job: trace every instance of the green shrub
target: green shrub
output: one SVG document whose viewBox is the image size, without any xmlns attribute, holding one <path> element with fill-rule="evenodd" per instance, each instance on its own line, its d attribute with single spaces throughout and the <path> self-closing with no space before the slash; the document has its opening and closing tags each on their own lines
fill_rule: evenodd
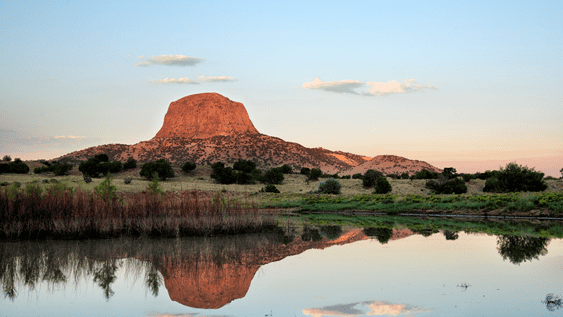
<svg viewBox="0 0 563 317">
<path fill-rule="evenodd" d="M 123 169 L 128 170 L 126 169 L 131 169 L 136 168 L 137 164 L 137 162 L 136 160 L 132 158 L 128 158 L 126 162 L 123 165 Z"/>
<path fill-rule="evenodd" d="M 196 169 L 196 164 L 188 161 L 181 168 L 184 173 L 189 173 Z"/>
<path fill-rule="evenodd" d="M 268 170 L 263 176 L 263 182 L 267 184 L 280 184 L 284 181 L 284 176 L 280 169 L 275 168 Z"/>
<path fill-rule="evenodd" d="M 117 198 L 117 187 L 113 185 L 112 184 L 113 176 L 109 173 L 104 180 L 99 185 L 94 188 L 95 192 L 104 200 L 112 200 Z"/>
<path fill-rule="evenodd" d="M 147 189 L 146 189 L 150 194 L 155 195 L 164 195 L 164 192 L 158 181 L 159 175 L 157 171 L 154 171 L 152 176 L 151 177 L 152 180 L 151 181 L 147 187 Z"/>
<path fill-rule="evenodd" d="M 409 179 L 409 174 L 405 172 L 401 174 L 401 179 Z"/>
<path fill-rule="evenodd" d="M 88 176 L 92 178 L 98 178 L 100 173 L 101 173 L 100 162 L 98 159 L 94 158 L 90 158 L 85 162 L 80 163 L 78 168 L 80 172 L 82 172 L 83 176 Z"/>
<path fill-rule="evenodd" d="M 240 160 L 236 162 L 235 162 L 233 166 L 233 169 L 245 173 L 251 173 L 255 168 L 256 170 L 256 163 L 252 161 L 248 160 Z"/>
<path fill-rule="evenodd" d="M 369 169 L 363 176 L 362 180 L 363 186 L 367 188 L 372 187 L 374 186 L 378 178 L 384 177 L 382 173 L 378 171 L 372 170 L 374 169 Z"/>
<path fill-rule="evenodd" d="M 2 163 L 4 164 L 0 164 L 0 174 L 9 173 L 10 173 L 10 168 L 9 164 L 8 164 Z"/>
<path fill-rule="evenodd" d="M 362 179 L 363 177 L 363 175 L 361 173 L 357 173 L 352 175 L 352 179 Z"/>
<path fill-rule="evenodd" d="M 319 183 L 318 189 L 317 191 L 318 193 L 327 194 L 341 194 L 341 186 L 340 182 L 332 178 L 331 178 Z"/>
<path fill-rule="evenodd" d="M 11 162 L 8 164 L 10 173 L 21 174 L 26 174 L 28 173 L 30 169 L 29 168 L 21 159 L 17 158 L 12 162 Z"/>
<path fill-rule="evenodd" d="M 378 194 L 384 194 L 388 193 L 392 191 L 392 187 L 385 177 L 380 177 L 376 180 L 375 187 L 375 192 Z"/>
<path fill-rule="evenodd" d="M 438 173 L 434 172 L 431 172 L 425 169 L 423 169 L 415 174 L 413 178 L 416 179 L 434 179 L 438 178 Z"/>
<path fill-rule="evenodd" d="M 314 169 L 311 169 L 308 175 L 308 179 L 312 181 L 317 181 L 322 174 L 323 174 L 321 170 L 316 168 L 312 168 Z"/>
<path fill-rule="evenodd" d="M 280 193 L 280 192 L 276 187 L 276 186 L 272 184 L 268 184 L 259 191 L 262 192 L 267 192 L 276 193 Z"/>
<path fill-rule="evenodd" d="M 496 177 L 489 178 L 486 182 L 483 191 L 488 192 L 519 192 L 526 191 L 535 192 L 547 190 L 547 185 L 543 179 L 545 173 L 537 172 L 534 168 L 530 168 L 512 162 L 507 164 L 504 168 L 501 167 Z"/>
<path fill-rule="evenodd" d="M 156 174 L 160 180 L 165 180 L 168 178 L 176 177 L 175 176 L 174 172 L 170 163 L 164 159 L 161 159 L 154 162 L 145 163 L 141 168 L 140 176 L 144 177 L 148 180 L 152 180 L 156 171 Z"/>
<path fill-rule="evenodd" d="M 87 175 L 83 175 L 83 181 L 84 179 L 85 183 L 89 183 L 92 182 L 92 178 L 91 177 Z"/>
<path fill-rule="evenodd" d="M 290 165 L 286 164 L 285 164 L 280 167 L 279 167 L 282 173 L 285 174 L 292 174 L 293 172 L 292 167 Z"/>
<path fill-rule="evenodd" d="M 102 153 L 102 154 L 95 155 L 94 158 L 96 159 L 100 162 L 109 162 L 109 158 L 108 155 Z"/>
<path fill-rule="evenodd" d="M 308 176 L 311 170 L 309 168 L 303 167 L 302 169 L 301 167 L 300 174 Z"/>
<path fill-rule="evenodd" d="M 230 167 L 225 167 L 224 163 L 220 162 L 219 162 L 212 164 L 212 169 L 213 171 L 210 176 L 211 178 L 216 180 L 218 183 L 223 184 L 234 184 L 236 181 L 236 175 L 232 168 Z"/>
<path fill-rule="evenodd" d="M 262 171 L 259 169 L 254 169 L 250 174 L 253 179 L 258 181 L 262 181 Z"/>
<path fill-rule="evenodd" d="M 130 184 L 132 182 L 132 178 L 130 177 L 125 177 L 124 180 L 124 184 Z"/>
<path fill-rule="evenodd" d="M 68 175 L 71 170 L 72 170 L 73 166 L 70 164 L 54 164 L 48 167 L 50 168 L 48 169 L 52 170 L 55 176 L 61 176 Z"/>
<path fill-rule="evenodd" d="M 3 159 L 2 160 L 6 162 L 10 162 L 12 159 L 10 155 L 4 155 Z"/>
<path fill-rule="evenodd" d="M 429 180 L 426 184 L 426 188 L 433 190 L 436 194 L 462 194 L 467 192 L 467 187 L 465 183 L 462 179 L 458 178 L 446 181 L 445 178 L 442 178 L 437 181 L 435 180 Z"/>
</svg>

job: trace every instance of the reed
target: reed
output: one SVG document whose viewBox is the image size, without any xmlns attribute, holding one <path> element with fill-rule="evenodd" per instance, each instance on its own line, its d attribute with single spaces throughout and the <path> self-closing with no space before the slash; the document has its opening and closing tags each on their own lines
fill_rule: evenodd
<svg viewBox="0 0 563 317">
<path fill-rule="evenodd" d="M 24 189 L 9 187 L 0 191 L 0 239 L 31 239 L 54 238 L 70 239 L 83 238 L 102 238 L 122 236 L 140 236 L 173 237 L 192 235 L 236 234 L 260 231 L 275 226 L 278 222 L 274 215 L 261 212 L 255 204 L 247 199 L 242 199 L 222 193 L 215 193 L 192 190 L 154 194 L 149 192 L 125 193 L 118 193 L 112 198 L 83 190 L 54 186 L 43 191 L 39 187 L 29 186 Z"/>
</svg>

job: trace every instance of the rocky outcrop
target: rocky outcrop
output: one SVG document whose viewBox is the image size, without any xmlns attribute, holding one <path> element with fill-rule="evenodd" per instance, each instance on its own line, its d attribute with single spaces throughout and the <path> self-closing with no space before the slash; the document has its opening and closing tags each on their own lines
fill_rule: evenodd
<svg viewBox="0 0 563 317">
<path fill-rule="evenodd" d="M 238 102 L 235 102 L 217 93 L 204 93 L 187 96 L 171 103 L 165 116 L 163 125 L 154 138 L 182 138 L 191 139 L 196 138 L 203 139 L 218 136 L 230 136 L 244 134 L 259 134 L 258 130 L 253 125 L 243 104 Z"/>
<path fill-rule="evenodd" d="M 364 174 L 367 170 L 371 169 L 379 171 L 385 174 L 401 174 L 407 172 L 410 176 L 424 169 L 433 172 L 441 173 L 443 171 L 435 167 L 426 162 L 417 160 L 411 160 L 403 157 L 392 155 L 379 155 L 366 162 L 358 165 L 342 173 L 344 175 L 352 175 L 358 173 Z"/>
</svg>

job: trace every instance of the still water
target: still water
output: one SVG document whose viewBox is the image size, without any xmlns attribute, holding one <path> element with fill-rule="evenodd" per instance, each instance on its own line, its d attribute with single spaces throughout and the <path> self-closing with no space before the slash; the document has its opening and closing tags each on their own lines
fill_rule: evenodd
<svg viewBox="0 0 563 317">
<path fill-rule="evenodd" d="M 562 314 L 563 278 L 563 244 L 560 239 L 538 234 L 497 235 L 445 230 L 414 230 L 396 225 L 391 228 L 361 228 L 332 225 L 295 227 L 265 234 L 212 238 L 146 239 L 120 239 L 89 241 L 0 242 L 0 316 L 324 316 L 553 316 Z"/>
</svg>

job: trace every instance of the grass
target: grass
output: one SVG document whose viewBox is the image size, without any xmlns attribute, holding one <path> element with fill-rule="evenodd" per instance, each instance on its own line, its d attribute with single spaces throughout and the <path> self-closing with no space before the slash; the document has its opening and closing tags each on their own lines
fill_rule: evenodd
<svg viewBox="0 0 563 317">
<path fill-rule="evenodd" d="M 124 193 L 117 193 L 113 196 L 102 195 L 76 188 L 70 188 L 62 183 L 54 183 L 45 188 L 35 183 L 20 187 L 10 186 L 0 191 L 0 239 L 75 238 L 100 238 L 122 236 L 151 236 L 174 237 L 186 235 L 199 235 L 228 234 L 258 231 L 276 225 L 277 221 L 274 216 L 261 213 L 257 207 L 251 200 L 220 193 L 204 192 L 195 190 L 177 191 L 168 191 L 161 195 L 148 192 Z"/>
</svg>

